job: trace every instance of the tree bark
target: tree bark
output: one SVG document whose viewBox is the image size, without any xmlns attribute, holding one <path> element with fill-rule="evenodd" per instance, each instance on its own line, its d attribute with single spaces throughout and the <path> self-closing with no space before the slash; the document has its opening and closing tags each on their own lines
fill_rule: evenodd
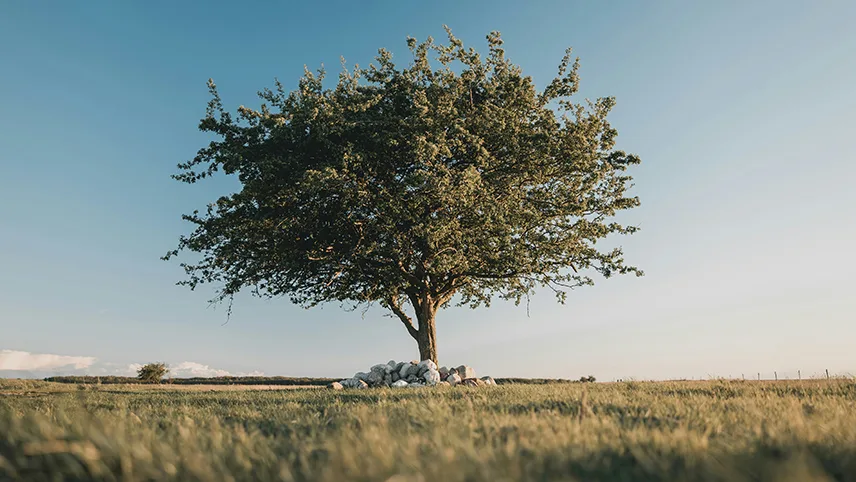
<svg viewBox="0 0 856 482">
<path fill-rule="evenodd" d="M 435 322 L 436 308 L 430 296 L 426 295 L 420 298 L 415 308 L 416 316 L 418 323 L 418 331 L 414 337 L 417 342 L 420 354 L 420 361 L 431 359 L 435 364 L 438 363 Z"/>
<path fill-rule="evenodd" d="M 436 341 L 435 314 L 432 310 L 431 315 L 425 314 L 417 316 L 419 323 L 419 329 L 416 338 L 420 354 L 420 361 L 431 359 L 436 364 L 438 364 L 437 346 Z"/>
<path fill-rule="evenodd" d="M 414 326 L 413 320 L 405 313 L 400 304 L 400 299 L 394 296 L 386 300 L 385 304 L 404 324 L 408 332 L 417 342 L 420 354 L 420 361 L 429 359 L 438 364 L 436 337 L 435 316 L 439 305 L 427 295 L 422 297 L 412 296 L 410 301 L 415 310 L 417 324 Z"/>
</svg>

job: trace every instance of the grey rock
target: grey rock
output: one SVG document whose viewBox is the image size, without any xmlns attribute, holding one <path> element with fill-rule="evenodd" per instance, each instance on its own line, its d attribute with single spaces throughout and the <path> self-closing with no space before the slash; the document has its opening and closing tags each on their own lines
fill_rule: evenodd
<svg viewBox="0 0 856 482">
<path fill-rule="evenodd" d="M 437 370 L 437 365 L 431 360 L 430 359 L 419 362 L 418 367 L 418 376 L 422 376 L 429 370 Z"/>
<path fill-rule="evenodd" d="M 399 374 L 401 379 L 406 379 L 408 375 L 411 364 L 407 363 L 403 363 L 400 369 L 399 370 Z"/>
<path fill-rule="evenodd" d="M 379 371 L 372 370 L 368 375 L 364 381 L 371 386 L 376 386 L 383 382 L 384 375 L 383 371 L 377 372 Z"/>
<path fill-rule="evenodd" d="M 439 372 L 437 370 L 429 368 L 423 375 L 422 377 L 425 381 L 426 385 L 433 386 L 441 381 Z"/>
<path fill-rule="evenodd" d="M 364 372 L 357 372 L 354 376 L 353 378 L 364 381 L 367 379 L 368 375 L 368 373 Z"/>
<path fill-rule="evenodd" d="M 368 384 L 364 381 L 357 378 L 349 378 L 351 379 L 346 379 L 339 382 L 344 388 L 367 388 Z"/>
<path fill-rule="evenodd" d="M 409 375 L 404 379 L 409 383 L 416 383 L 420 382 L 421 378 L 414 374 L 413 375 Z"/>
<path fill-rule="evenodd" d="M 401 378 L 398 372 L 394 371 L 391 374 L 391 380 L 393 383 L 397 381 Z"/>
<path fill-rule="evenodd" d="M 454 386 L 458 384 L 462 381 L 461 377 L 456 373 L 451 373 L 453 374 L 448 375 L 445 381 L 451 385 L 452 386 Z"/>
<path fill-rule="evenodd" d="M 445 380 L 446 378 L 449 374 L 449 370 L 447 367 L 443 366 L 438 370 L 442 380 Z"/>
<path fill-rule="evenodd" d="M 395 382 L 390 385 L 395 388 L 400 388 L 405 387 L 409 385 L 405 380 L 399 380 Z"/>
<path fill-rule="evenodd" d="M 327 388 L 335 390 L 342 390 L 344 387 L 341 383 L 337 382 L 333 382 L 328 385 L 327 384 Z"/>
<path fill-rule="evenodd" d="M 496 384 L 495 380 L 492 377 L 488 376 L 484 376 L 486 377 L 482 377 L 479 379 L 485 383 L 485 385 L 496 385 Z"/>
<path fill-rule="evenodd" d="M 464 379 L 472 378 L 476 378 L 476 374 L 475 370 L 471 367 L 464 365 L 460 365 L 462 366 L 457 367 L 457 371 L 460 376 Z"/>
<path fill-rule="evenodd" d="M 408 364 L 407 375 L 410 376 L 418 376 L 420 368 L 419 365 L 415 364 L 410 364 L 409 366 Z"/>
</svg>

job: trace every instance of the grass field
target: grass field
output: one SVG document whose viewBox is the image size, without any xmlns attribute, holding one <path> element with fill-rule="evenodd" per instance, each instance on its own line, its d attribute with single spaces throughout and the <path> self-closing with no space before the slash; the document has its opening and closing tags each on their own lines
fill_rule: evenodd
<svg viewBox="0 0 856 482">
<path fill-rule="evenodd" d="M 715 481 L 856 481 L 856 383 L 850 380 L 796 382 L 689 382 L 535 385 L 510 385 L 478 388 L 333 391 L 314 389 L 272 390 L 195 390 L 116 385 L 93 387 L 36 382 L 0 381 L 0 480 L 113 480 L 248 481 L 252 480 L 337 481 L 511 481 L 516 480 Z"/>
</svg>

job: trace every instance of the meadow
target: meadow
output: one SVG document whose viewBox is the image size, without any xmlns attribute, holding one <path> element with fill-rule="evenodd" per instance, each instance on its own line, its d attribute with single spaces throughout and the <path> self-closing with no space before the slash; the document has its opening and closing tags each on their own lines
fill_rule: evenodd
<svg viewBox="0 0 856 482">
<path fill-rule="evenodd" d="M 152 387 L 136 385 L 82 385 L 0 380 L 0 480 L 199 481 L 507 481 L 805 481 L 856 480 L 856 383 L 850 379 L 766 382 L 742 381 L 519 384 L 472 388 L 331 391 L 319 388 L 263 390 Z"/>
</svg>

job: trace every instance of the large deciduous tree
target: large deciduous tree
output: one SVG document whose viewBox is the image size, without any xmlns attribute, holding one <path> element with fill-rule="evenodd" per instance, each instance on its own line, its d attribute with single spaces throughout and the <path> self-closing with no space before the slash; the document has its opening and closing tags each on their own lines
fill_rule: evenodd
<svg viewBox="0 0 856 482">
<path fill-rule="evenodd" d="M 593 283 L 591 275 L 643 274 L 625 263 L 621 249 L 604 249 L 597 243 L 612 234 L 632 234 L 637 228 L 614 222 L 615 213 L 639 205 L 638 198 L 626 195 L 632 178 L 624 172 L 640 158 L 615 149 L 616 130 L 606 121 L 615 99 L 605 98 L 579 105 L 570 99 L 578 90 L 578 59 L 573 62 L 569 49 L 559 65 L 557 77 L 540 91 L 518 66 L 506 59 L 499 33 L 488 34 L 489 53 L 483 58 L 448 31 L 448 45 L 406 39 L 413 58 L 405 69 L 394 65 L 392 55 L 383 48 L 369 68 L 343 69 L 334 88 L 324 88 L 325 71 L 305 72 L 296 91 L 287 92 L 280 82 L 258 94 L 264 101 L 258 109 L 239 106 L 236 118 L 224 110 L 213 80 L 208 82 L 212 98 L 198 128 L 217 137 L 190 161 L 179 165 L 177 180 L 192 184 L 219 171 L 238 177 L 242 189 L 209 205 L 206 212 L 183 216 L 196 226 L 165 259 L 187 250 L 201 254 L 194 263 L 182 263 L 188 277 L 178 283 L 193 288 L 202 283 L 218 283 L 217 301 L 228 299 L 245 287 L 265 297 L 288 296 L 294 303 L 307 307 L 331 301 L 361 305 L 380 304 L 398 318 L 417 342 L 421 359 L 437 360 L 435 315 L 452 301 L 468 307 L 487 306 L 495 297 L 520 302 L 538 287 L 549 287 L 563 303 L 568 289 Z"/>
</svg>

